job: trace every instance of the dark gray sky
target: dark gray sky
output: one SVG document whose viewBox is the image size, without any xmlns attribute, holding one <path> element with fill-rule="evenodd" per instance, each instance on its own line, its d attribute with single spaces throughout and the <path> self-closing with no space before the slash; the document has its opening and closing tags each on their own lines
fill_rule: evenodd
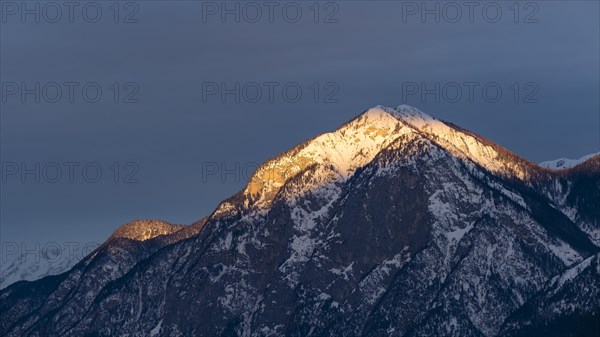
<svg viewBox="0 0 600 337">
<path fill-rule="evenodd" d="M 513 1 L 477 2 L 472 13 L 457 1 L 463 15 L 456 20 L 456 8 L 439 1 L 440 23 L 432 13 L 420 18 L 422 9 L 435 9 L 436 2 L 349 1 L 323 2 L 316 7 L 313 2 L 277 2 L 269 18 L 269 8 L 257 1 L 263 15 L 253 24 L 257 7 L 229 0 L 224 6 L 241 6 L 239 24 L 232 13 L 220 18 L 223 2 L 177 1 L 139 1 L 116 6 L 114 1 L 78 2 L 71 21 L 67 8 L 62 7 L 62 17 L 56 19 L 56 8 L 43 2 L 3 2 L 0 53 L 2 96 L 0 129 L 2 169 L 0 231 L 2 241 L 102 241 L 119 225 L 138 218 L 155 218 L 177 223 L 190 223 L 210 213 L 219 201 L 237 192 L 257 164 L 311 137 L 333 129 L 375 104 L 394 106 L 406 103 L 485 136 L 534 162 L 562 157 L 576 158 L 600 150 L 599 83 L 600 10 L 598 1 L 555 1 L 521 2 L 516 10 Z M 213 84 L 244 88 L 238 104 L 233 95 L 209 94 Z M 103 91 L 97 103 L 86 102 L 80 91 L 87 82 L 87 99 L 92 100 L 97 86 Z M 22 89 L 33 88 L 39 83 L 40 103 L 30 93 L 21 98 Z M 40 23 L 31 13 L 21 17 L 23 10 L 34 8 L 40 4 Z M 36 161 L 39 165 L 40 182 L 31 173 L 21 177 L 24 168 L 36 171 Z M 69 100 L 66 82 L 75 82 L 73 102 Z M 268 82 L 280 82 L 269 102 Z M 96 165 L 103 170 L 97 183 L 84 181 L 94 178 Z M 72 183 L 65 162 L 75 162 Z M 221 164 L 238 173 L 228 173 L 221 179 Z M 103 12 L 97 23 L 92 22 L 98 6 Z M 255 104 L 256 84 L 262 89 L 262 95 Z M 298 86 L 303 90 L 298 100 L 292 101 Z M 63 174 L 53 183 L 58 164 Z M 503 91 L 497 102 L 493 102 L 498 87 Z M 297 8 L 302 10 L 297 23 L 293 22 Z M 57 86 L 63 91 L 53 104 Z M 469 98 L 469 86 L 474 87 L 472 102 Z M 422 89 L 434 92 L 421 97 Z M 439 84 L 439 102 L 434 94 Z M 281 92 L 286 83 L 287 97 Z M 120 94 L 115 104 L 114 91 Z"/>
</svg>

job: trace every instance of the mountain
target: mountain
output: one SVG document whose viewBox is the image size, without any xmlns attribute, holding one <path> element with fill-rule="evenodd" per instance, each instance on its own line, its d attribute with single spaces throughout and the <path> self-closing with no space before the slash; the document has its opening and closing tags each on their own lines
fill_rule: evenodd
<svg viewBox="0 0 600 337">
<path fill-rule="evenodd" d="M 194 225 L 165 231 L 135 225 L 114 236 L 67 272 L 32 282 L 18 282 L 0 292 L 0 330 L 3 336 L 521 336 L 539 331 L 572 332 L 579 336 L 599 336 L 595 323 L 600 310 L 596 295 L 600 289 L 598 258 L 600 242 L 600 156 L 595 156 L 570 170 L 552 170 L 533 164 L 485 138 L 407 106 L 394 109 L 379 106 L 369 110 L 330 133 L 322 134 L 260 165 L 243 190 L 221 203 L 211 215 Z"/>
<path fill-rule="evenodd" d="M 555 277 L 535 296 L 525 305 L 510 316 L 504 325 L 502 334 L 527 337 L 538 336 L 593 336 L 598 334 L 600 315 L 597 308 L 600 307 L 600 288 L 589 285 L 597 285 L 600 281 L 600 254 L 595 254 L 572 267 L 562 274 Z M 532 316 L 530 312 L 536 312 Z"/>
<path fill-rule="evenodd" d="M 4 254 L 0 270 L 0 290 L 11 284 L 22 280 L 33 281 L 48 276 L 57 275 L 66 272 L 85 257 L 92 250 L 99 245 L 92 242 L 84 244 L 76 242 L 69 242 L 62 245 L 55 243 L 50 243 L 43 246 L 39 244 L 23 244 L 22 248 L 15 247 L 15 251 L 24 251 L 20 254 Z M 146 220 L 137 220 L 128 224 L 123 225 L 116 230 L 109 240 L 114 240 L 118 238 L 127 238 L 136 241 L 142 241 L 163 235 L 171 234 L 182 229 L 191 230 L 194 226 L 179 226 L 160 221 Z"/>
<path fill-rule="evenodd" d="M 22 250 L 17 243 L 14 247 L 14 255 L 8 247 L 3 251 L 2 262 L 0 265 L 0 289 L 6 288 L 9 285 L 18 281 L 23 280 L 33 281 L 47 276 L 59 274 L 69 270 L 78 262 L 89 253 L 89 250 L 96 248 L 94 243 L 90 243 L 83 245 L 74 242 L 63 245 L 53 243 L 42 246 L 40 245 L 21 243 L 24 248 L 22 253 L 17 253 Z"/>
<path fill-rule="evenodd" d="M 572 159 L 562 158 L 554 160 L 541 162 L 539 165 L 547 168 L 559 170 L 564 169 L 568 169 L 576 166 L 582 163 L 595 156 L 600 155 L 600 152 L 591 154 L 585 156 L 578 159 Z"/>
</svg>

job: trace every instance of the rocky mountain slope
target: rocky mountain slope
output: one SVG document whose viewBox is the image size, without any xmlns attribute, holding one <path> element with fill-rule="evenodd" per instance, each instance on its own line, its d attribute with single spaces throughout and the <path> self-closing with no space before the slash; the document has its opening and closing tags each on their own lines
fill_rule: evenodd
<svg viewBox="0 0 600 337">
<path fill-rule="evenodd" d="M 539 331 L 569 331 L 578 336 L 599 335 L 594 325 L 600 306 L 594 296 L 600 289 L 597 253 L 600 245 L 600 155 L 571 169 L 559 171 L 542 168 L 481 137 L 452 124 L 440 121 L 414 108 L 405 106 L 394 109 L 375 106 L 335 131 L 318 136 L 266 162 L 255 173 L 244 190 L 221 203 L 211 215 L 196 225 L 143 241 L 130 239 L 158 232 L 131 228 L 111 239 L 66 273 L 32 282 L 19 282 L 0 292 L 0 330 L 4 336 L 520 336 Z"/>
<path fill-rule="evenodd" d="M 36 243 L 29 244 L 23 243 L 21 248 L 16 243 L 15 252 L 2 257 L 2 262 L 0 270 L 0 290 L 11 284 L 22 280 L 33 281 L 48 276 L 58 275 L 67 271 L 100 245 L 92 242 L 85 243 L 75 242 L 67 242 L 62 244 L 51 242 L 43 245 Z M 189 226 L 173 225 L 165 222 L 153 220 L 136 220 L 136 221 L 123 225 L 117 229 L 108 240 L 115 240 L 119 238 L 125 238 L 137 241 L 143 241 L 160 236 L 168 236 L 172 240 L 178 237 L 184 237 L 197 233 L 197 226 Z M 178 235 L 169 235 L 181 231 Z"/>
</svg>

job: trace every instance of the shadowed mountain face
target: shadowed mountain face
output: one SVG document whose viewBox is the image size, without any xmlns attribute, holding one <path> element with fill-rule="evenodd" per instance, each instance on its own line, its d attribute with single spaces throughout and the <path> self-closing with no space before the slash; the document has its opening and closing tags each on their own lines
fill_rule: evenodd
<svg viewBox="0 0 600 337">
<path fill-rule="evenodd" d="M 583 337 L 598 335 L 600 276 L 598 257 L 600 242 L 600 155 L 566 171 L 551 170 L 532 164 L 493 143 L 456 126 L 438 121 L 414 108 L 403 106 L 396 109 L 374 107 L 332 133 L 321 135 L 264 163 L 256 172 L 245 189 L 219 205 L 213 214 L 190 227 L 179 227 L 158 222 L 140 223 L 122 228 L 102 246 L 68 272 L 33 282 L 19 282 L 0 292 L 0 327 L 3 336 L 523 336 L 539 331 L 572 332 Z"/>
</svg>

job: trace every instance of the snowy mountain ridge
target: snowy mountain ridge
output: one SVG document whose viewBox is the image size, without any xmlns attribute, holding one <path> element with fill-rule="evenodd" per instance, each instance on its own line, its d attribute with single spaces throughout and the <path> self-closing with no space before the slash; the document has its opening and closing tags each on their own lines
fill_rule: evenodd
<svg viewBox="0 0 600 337">
<path fill-rule="evenodd" d="M 335 131 L 318 136 L 293 149 L 278 156 L 261 165 L 253 175 L 243 193 L 247 200 L 245 206 L 254 205 L 260 208 L 268 207 L 274 197 L 287 180 L 315 164 L 329 167 L 341 181 L 347 180 L 357 169 L 366 165 L 379 153 L 402 135 L 417 132 L 432 140 L 453 154 L 469 160 L 495 173 L 516 176 L 523 180 L 526 175 L 522 162 L 501 161 L 498 152 L 491 146 L 485 144 L 474 135 L 455 128 L 411 106 L 401 105 L 396 109 L 380 106 L 373 107 Z M 227 211 L 232 205 L 225 203 L 219 207 L 218 213 Z"/>
<path fill-rule="evenodd" d="M 412 106 L 402 105 L 390 112 L 416 129 L 424 133 L 441 146 L 454 155 L 466 158 L 494 173 L 499 174 L 516 176 L 520 179 L 526 179 L 526 171 L 523 166 L 523 162 L 516 162 L 503 160 L 498 152 L 494 147 L 484 143 L 482 139 L 470 133 L 465 130 L 459 129 L 444 122 L 436 119 Z"/>
<path fill-rule="evenodd" d="M 572 159 L 562 158 L 554 160 L 546 161 L 539 163 L 540 166 L 556 170 L 563 170 L 567 169 L 572 168 L 592 158 L 592 157 L 600 155 L 600 152 L 596 152 L 582 157 L 578 159 Z"/>
<path fill-rule="evenodd" d="M 90 243 L 83 245 L 76 243 L 66 246 L 53 243 L 34 249 L 32 245 L 28 245 L 29 251 L 17 254 L 5 254 L 2 258 L 2 262 L 0 272 L 0 290 L 13 283 L 24 280 L 29 281 L 33 281 L 47 276 L 60 274 L 68 270 L 92 251 L 99 246 L 98 244 Z"/>
<path fill-rule="evenodd" d="M 33 281 L 48 276 L 58 275 L 67 271 L 101 245 L 91 242 L 84 244 L 76 242 L 60 244 L 51 242 L 44 245 L 39 245 L 38 249 L 34 249 L 33 245 L 25 245 L 20 249 L 25 253 L 17 254 L 7 254 L 3 256 L 0 271 L 0 290 L 13 283 L 24 280 Z M 136 220 L 119 227 L 108 240 L 126 239 L 136 241 L 146 241 L 162 236 L 167 236 L 183 230 L 189 231 L 194 229 L 189 226 L 173 225 L 162 221 L 152 220 Z"/>
<path fill-rule="evenodd" d="M 334 131 L 316 137 L 262 164 L 242 191 L 221 203 L 211 215 L 189 227 L 181 228 L 157 222 L 146 228 L 127 226 L 66 273 L 32 282 L 19 282 L 0 291 L 0 330 L 3 336 L 232 336 L 357 336 L 372 337 L 459 336 L 472 337 L 568 335 L 567 331 L 577 331 L 576 336 L 595 336 L 600 308 L 600 236 L 600 157 L 593 157 L 575 170 L 549 171 L 518 157 L 502 147 L 457 126 L 436 119 L 412 107 L 385 108 L 380 106 L 370 109 Z"/>
</svg>

